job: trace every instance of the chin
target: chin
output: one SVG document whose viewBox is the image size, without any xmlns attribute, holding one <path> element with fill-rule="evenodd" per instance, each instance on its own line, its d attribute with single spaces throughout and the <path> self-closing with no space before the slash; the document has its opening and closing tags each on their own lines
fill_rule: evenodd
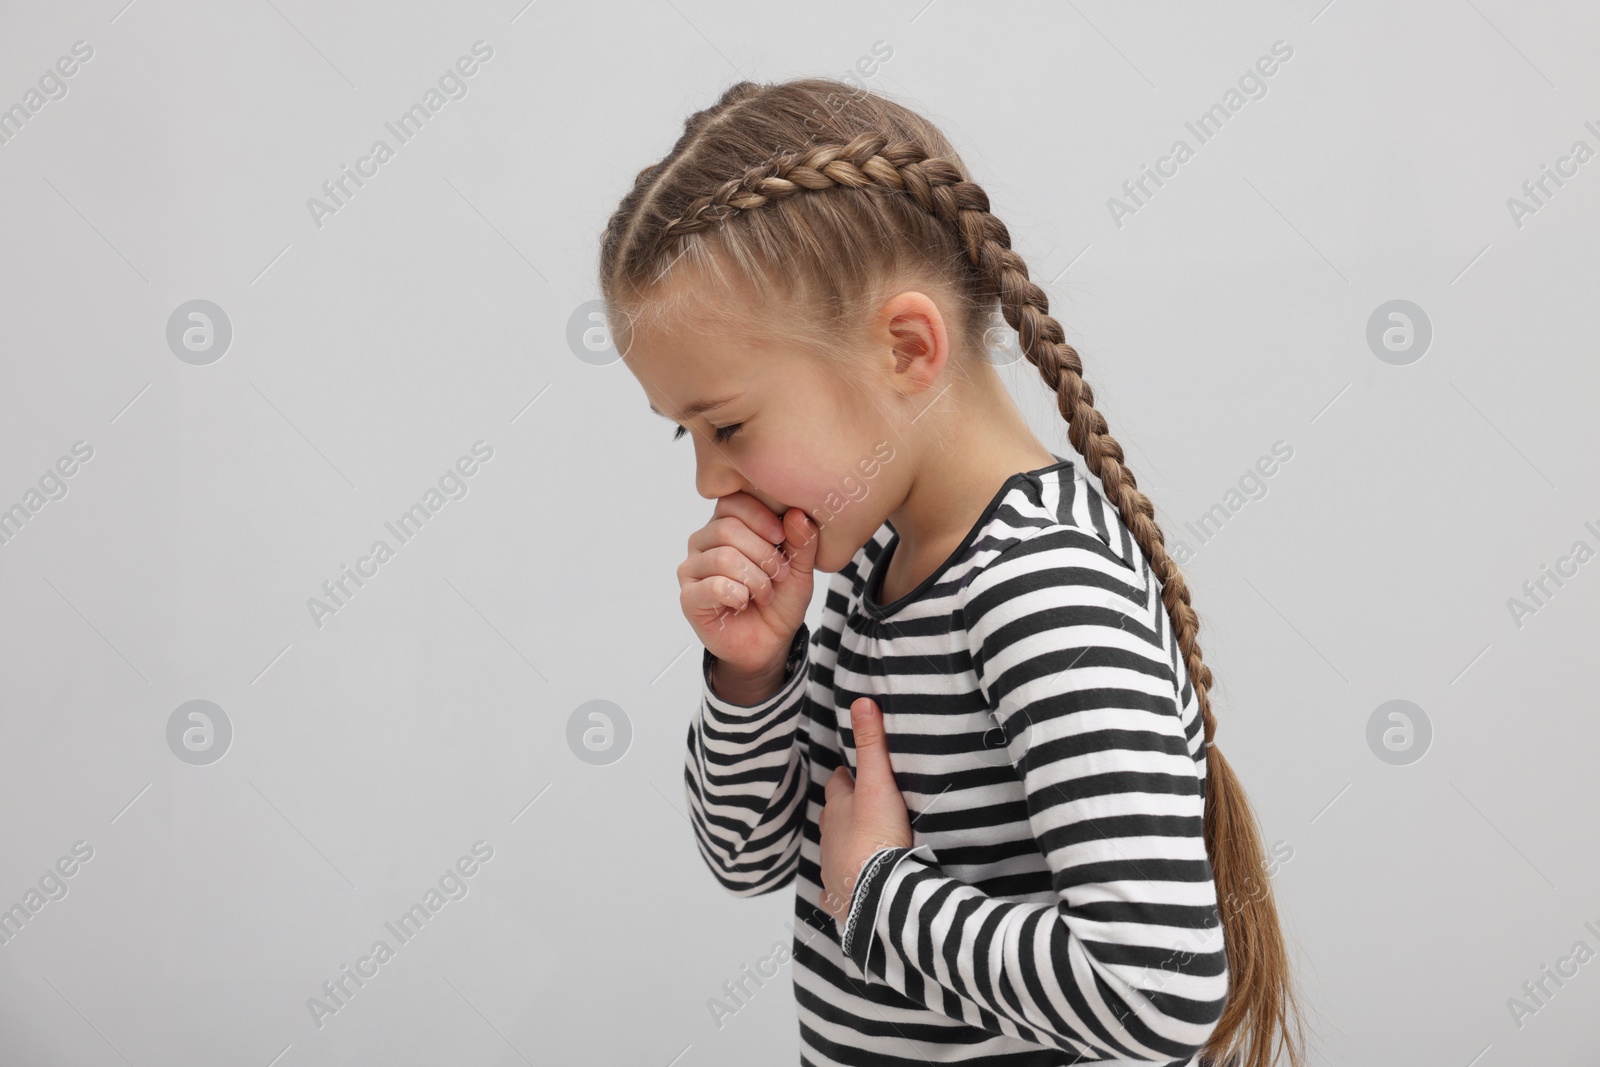
<svg viewBox="0 0 1600 1067">
<path fill-rule="evenodd" d="M 843 531 L 833 529 L 830 536 L 823 536 L 829 532 L 825 529 L 822 533 L 814 566 L 815 570 L 827 573 L 836 573 L 849 564 L 861 547 L 859 544 L 853 545 L 849 543 L 848 535 Z M 840 556 L 837 560 L 832 558 L 836 553 Z"/>
<path fill-rule="evenodd" d="M 819 527 L 816 535 L 818 541 L 816 554 L 814 558 L 814 569 L 825 572 L 833 572 L 839 568 L 830 565 L 829 557 L 832 541 L 826 528 Z"/>
</svg>

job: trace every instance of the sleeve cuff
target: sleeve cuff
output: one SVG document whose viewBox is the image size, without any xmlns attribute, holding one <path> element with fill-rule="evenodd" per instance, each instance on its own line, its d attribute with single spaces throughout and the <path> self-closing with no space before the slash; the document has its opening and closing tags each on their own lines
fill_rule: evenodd
<svg viewBox="0 0 1600 1067">
<path fill-rule="evenodd" d="M 741 705 L 725 700 L 717 695 L 711 683 L 711 669 L 717 658 L 707 649 L 703 649 L 702 662 L 703 693 L 706 704 L 714 718 L 728 724 L 750 724 L 755 720 L 791 702 L 797 690 L 801 689 L 807 671 L 802 669 L 807 662 L 810 634 L 808 624 L 802 623 L 792 639 L 786 660 L 784 680 L 775 694 L 756 705 Z"/>
<path fill-rule="evenodd" d="M 865 976 L 870 955 L 878 910 L 894 870 L 906 859 L 914 856 L 931 866 L 937 862 L 929 846 L 924 843 L 911 848 L 897 847 L 881 849 L 867 861 L 856 884 L 841 939 L 841 949 Z"/>
</svg>

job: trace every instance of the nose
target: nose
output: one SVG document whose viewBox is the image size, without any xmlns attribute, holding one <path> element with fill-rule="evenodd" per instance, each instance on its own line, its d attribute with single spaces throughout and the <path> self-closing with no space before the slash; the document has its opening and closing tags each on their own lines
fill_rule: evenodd
<svg viewBox="0 0 1600 1067">
<path fill-rule="evenodd" d="M 705 499 L 714 500 L 742 489 L 749 490 L 750 486 L 738 469 L 731 464 L 719 446 L 705 436 L 694 432 L 696 463 L 696 491 Z"/>
</svg>

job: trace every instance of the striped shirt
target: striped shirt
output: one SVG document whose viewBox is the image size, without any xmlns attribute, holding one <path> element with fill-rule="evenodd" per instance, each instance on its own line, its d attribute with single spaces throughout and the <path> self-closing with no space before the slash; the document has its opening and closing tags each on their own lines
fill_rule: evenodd
<svg viewBox="0 0 1600 1067">
<path fill-rule="evenodd" d="M 1224 1009 L 1228 984 L 1215 885 L 1203 838 L 1205 751 L 1198 701 L 1162 603 L 1160 582 L 1097 481 L 1073 461 L 1057 456 L 1055 465 L 1010 476 L 941 568 L 895 602 L 883 605 L 876 594 L 899 537 L 887 521 L 829 582 L 818 631 L 802 625 L 790 647 L 790 670 L 777 694 L 749 708 L 723 701 L 710 686 L 711 653 L 702 655 L 703 698 L 688 731 L 685 782 L 698 847 L 713 876 L 733 896 L 756 896 L 795 884 L 793 971 L 803 1065 L 978 1063 L 1036 1067 L 1081 1063 L 1201 1065 L 1198 1053 Z M 840 763 L 857 770 L 848 706 L 865 695 L 881 707 L 893 772 L 912 821 L 913 848 L 881 849 L 864 866 L 843 922 L 822 911 L 819 819 L 828 779 Z"/>
</svg>

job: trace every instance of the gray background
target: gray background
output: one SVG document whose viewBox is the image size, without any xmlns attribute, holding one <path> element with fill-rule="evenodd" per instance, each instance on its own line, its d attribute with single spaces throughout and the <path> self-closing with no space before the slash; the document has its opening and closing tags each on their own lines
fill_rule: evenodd
<svg viewBox="0 0 1600 1067">
<path fill-rule="evenodd" d="M 623 364 L 567 341 L 594 289 L 598 236 L 618 197 L 734 79 L 844 74 L 881 41 L 893 52 L 864 82 L 926 112 L 953 137 L 1052 303 L 1171 541 L 1185 540 L 1224 750 L 1249 789 L 1267 840 L 1293 852 L 1272 879 L 1315 1031 L 1315 1064 L 1592 1064 L 1600 1029 L 1600 963 L 1588 962 L 1519 1027 L 1507 1003 L 1581 942 L 1600 950 L 1596 716 L 1590 694 L 1600 562 L 1589 561 L 1519 626 L 1507 602 L 1581 540 L 1600 549 L 1594 418 L 1600 160 L 1590 160 L 1519 227 L 1506 202 L 1600 123 L 1597 8 L 1491 0 L 1200 5 L 717 4 L 423 4 L 115 1 L 0 10 L 0 107 L 15 104 L 80 39 L 94 54 L 0 151 L 0 507 L 10 508 L 80 439 L 94 454 L 0 551 L 0 907 L 18 903 L 78 840 L 94 852 L 0 953 L 0 1063 L 29 1065 L 562 1063 L 739 1064 L 798 1061 L 789 967 L 718 1029 L 706 1002 L 788 935 L 792 892 L 738 902 L 718 890 L 695 850 L 680 785 L 685 728 L 697 700 L 699 647 L 678 609 L 674 569 L 712 506 L 694 493 L 692 449 L 675 444 Z M 453 899 L 320 1029 L 306 1005 L 480 839 L 495 850 Z M 480 439 L 494 457 L 320 629 L 306 605 Z M 1279 39 L 1294 57 L 1120 227 L 1106 202 L 1159 157 Z M 223 708 L 234 733 L 222 759 L 200 767 L 180 760 L 166 739 L 175 708 L 199 698 Z M 222 307 L 234 336 L 220 361 L 192 366 L 167 346 L 168 317 L 197 298 Z M 1365 339 L 1373 311 L 1397 298 L 1420 306 L 1434 334 L 1422 359 L 1380 361 Z M 591 766 L 567 742 L 574 714 L 589 700 L 613 701 L 632 727 L 622 760 Z M 494 54 L 405 146 L 384 130 L 480 39 Z M 1294 453 L 1203 547 L 1185 531 L 1280 441 Z M 320 228 L 305 203 L 382 136 L 396 154 Z M 1074 455 L 1049 397 L 1025 362 L 1004 372 L 1047 446 Z M 1367 740 L 1375 713 L 1390 700 L 1412 701 L 1430 728 L 1397 756 Z"/>
</svg>

